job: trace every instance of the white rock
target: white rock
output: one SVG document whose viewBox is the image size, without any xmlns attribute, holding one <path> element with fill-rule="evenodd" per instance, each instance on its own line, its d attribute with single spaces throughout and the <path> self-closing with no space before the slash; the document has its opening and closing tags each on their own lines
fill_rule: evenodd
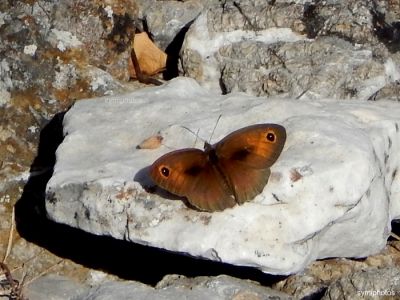
<svg viewBox="0 0 400 300">
<path fill-rule="evenodd" d="M 375 102 L 323 100 L 312 102 L 251 97 L 242 94 L 216 95 L 203 89 L 192 79 L 178 78 L 161 87 L 149 88 L 128 94 L 82 101 L 77 102 L 65 116 L 64 125 L 65 139 L 58 149 L 54 173 L 47 186 L 47 210 L 51 219 L 97 234 L 110 235 L 117 238 L 238 265 L 254 266 L 265 272 L 276 274 L 288 274 L 302 270 L 313 260 L 328 257 L 362 257 L 378 252 L 385 246 L 390 230 L 390 220 L 400 217 L 400 178 L 399 174 L 400 122 L 400 107 L 398 103 L 386 101 Z M 142 186 L 151 185 L 146 169 L 156 158 L 172 149 L 192 147 L 196 138 L 186 127 L 208 139 L 220 113 L 222 117 L 216 128 L 212 143 L 219 140 L 233 130 L 255 123 L 276 123 L 284 125 L 288 134 L 285 147 L 279 159 L 272 167 L 272 175 L 263 192 L 252 201 L 221 212 L 212 213 L 200 212 L 187 208 L 182 201 L 169 199 L 145 192 Z M 136 145 L 159 131 L 164 138 L 162 147 L 155 150 L 135 149 Z M 197 146 L 201 148 L 203 143 L 197 139 Z"/>
</svg>

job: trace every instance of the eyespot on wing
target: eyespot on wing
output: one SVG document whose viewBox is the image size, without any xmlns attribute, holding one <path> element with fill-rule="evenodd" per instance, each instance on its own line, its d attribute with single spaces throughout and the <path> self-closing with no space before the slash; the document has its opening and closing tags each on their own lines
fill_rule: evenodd
<svg viewBox="0 0 400 300">
<path fill-rule="evenodd" d="M 233 132 L 214 145 L 217 155 L 220 160 L 224 160 L 239 161 L 253 168 L 263 168 L 270 167 L 278 158 L 284 146 L 286 139 L 286 131 L 283 126 L 276 124 L 258 124 L 256 125 L 248 126 Z"/>
</svg>

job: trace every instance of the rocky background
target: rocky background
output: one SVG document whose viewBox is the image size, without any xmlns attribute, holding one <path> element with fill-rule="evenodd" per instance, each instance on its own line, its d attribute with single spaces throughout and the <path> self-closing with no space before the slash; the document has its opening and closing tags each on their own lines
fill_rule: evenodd
<svg viewBox="0 0 400 300">
<path fill-rule="evenodd" d="M 162 299 L 179 299 L 185 296 L 194 299 L 264 299 L 270 296 L 281 298 L 367 299 L 370 295 L 361 295 L 360 291 L 389 291 L 400 284 L 400 242 L 392 238 L 380 254 L 360 260 L 334 259 L 315 262 L 304 273 L 286 277 L 270 276 L 255 270 L 196 260 L 138 245 L 134 246 L 105 237 L 96 237 L 48 221 L 43 206 L 44 188 L 52 173 L 57 145 L 62 141 L 62 115 L 74 102 L 80 99 L 119 93 L 145 86 L 129 80 L 128 62 L 134 33 L 145 31 L 168 56 L 166 70 L 158 77 L 167 80 L 179 75 L 193 77 L 203 85 L 224 93 L 240 91 L 256 95 L 304 98 L 326 97 L 375 101 L 382 99 L 400 100 L 400 73 L 389 66 L 400 64 L 400 1 L 245 1 L 155 1 L 99 1 L 0 1 L 0 258 L 5 264 L 0 271 L 0 298 L 23 289 L 23 294 L 30 299 L 124 299 L 148 297 Z M 310 41 L 306 43 L 281 40 L 270 43 L 239 41 L 220 45 L 217 49 L 197 49 L 204 26 L 217 35 L 240 29 L 255 33 L 270 28 L 289 28 Z M 4 266 L 8 266 L 14 279 L 19 280 L 19 285 L 11 280 Z M 393 223 L 393 232 L 399 234 L 399 226 Z"/>
</svg>

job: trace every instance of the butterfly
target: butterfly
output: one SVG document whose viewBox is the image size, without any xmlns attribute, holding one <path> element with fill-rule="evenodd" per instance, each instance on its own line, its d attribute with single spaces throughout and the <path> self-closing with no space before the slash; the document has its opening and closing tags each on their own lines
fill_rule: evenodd
<svg viewBox="0 0 400 300">
<path fill-rule="evenodd" d="M 213 145 L 205 142 L 203 150 L 195 148 L 187 148 L 170 152 L 157 159 L 150 167 L 150 176 L 156 185 L 176 195 L 187 198 L 188 202 L 197 209 L 210 212 L 223 210 L 245 202 L 251 200 L 263 190 L 268 181 L 270 174 L 270 168 L 278 158 L 283 149 L 286 138 L 286 131 L 283 126 L 275 124 L 258 124 L 242 128 L 229 134 L 220 141 Z"/>
</svg>

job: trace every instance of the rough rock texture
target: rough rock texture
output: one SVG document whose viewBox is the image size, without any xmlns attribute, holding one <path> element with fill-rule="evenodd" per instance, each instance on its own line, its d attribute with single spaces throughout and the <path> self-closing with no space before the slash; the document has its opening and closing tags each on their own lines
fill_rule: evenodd
<svg viewBox="0 0 400 300">
<path fill-rule="evenodd" d="M 10 235 L 14 237 L 10 242 L 11 249 L 7 261 L 15 276 L 20 279 L 23 272 L 27 271 L 27 281 L 46 270 L 68 274 L 74 273 L 80 279 L 85 277 L 87 269 L 71 262 L 65 261 L 58 265 L 61 258 L 20 237 L 12 221 L 13 208 L 25 189 L 31 188 L 26 185 L 29 176 L 34 177 L 51 171 L 35 159 L 41 134 L 54 115 L 65 110 L 77 99 L 103 95 L 125 90 L 119 79 L 127 79 L 127 59 L 129 55 L 129 49 L 122 46 L 130 44 L 129 26 L 137 11 L 134 1 L 97 1 L 0 1 L 0 188 L 0 255 L 1 261 L 5 257 Z M 23 222 L 17 213 L 16 223 L 31 222 L 25 218 Z M 42 196 L 39 194 L 31 194 L 32 201 Z M 31 168 L 34 160 L 36 165 Z M 31 212 L 36 213 L 36 207 Z M 52 160 L 50 155 L 46 158 Z"/>
<path fill-rule="evenodd" d="M 400 217 L 398 173 L 400 137 L 399 121 L 400 109 L 394 102 L 324 101 L 315 102 L 300 101 L 293 105 L 293 100 L 269 100 L 241 95 L 220 96 L 207 92 L 190 79 L 178 78 L 164 86 L 123 95 L 79 102 L 66 115 L 64 121 L 65 139 L 58 149 L 55 171 L 47 186 L 47 209 L 50 219 L 97 234 L 101 234 L 233 264 L 254 266 L 272 274 L 287 274 L 301 270 L 315 259 L 329 257 L 361 257 L 376 253 L 384 247 L 390 231 L 390 221 Z M 192 146 L 194 137 L 184 126 L 192 130 L 201 129 L 200 136 L 208 136 L 221 112 L 223 116 L 216 130 L 214 139 L 218 140 L 231 131 L 249 124 L 268 122 L 279 123 L 285 126 L 288 133 L 287 142 L 279 160 L 273 167 L 270 180 L 263 192 L 255 200 L 222 212 L 208 213 L 188 209 L 182 201 L 172 201 L 165 195 L 158 196 L 146 193 L 143 187 L 151 186 L 146 168 L 160 155 L 172 149 Z M 158 132 L 164 137 L 164 146 L 157 150 L 134 149 L 145 138 Z"/>
<path fill-rule="evenodd" d="M 201 12 L 209 1 L 190 0 L 185 2 L 179 1 L 174 1 L 141 0 L 137 1 L 139 12 L 138 18 L 145 24 L 146 29 L 150 31 L 157 44 L 160 48 L 165 50 L 174 40 L 178 35 L 181 30 L 189 26 L 189 25 Z"/>
<path fill-rule="evenodd" d="M 106 4 L 99 1 L 29 1 L 3 1 L 0 5 L 0 56 L 0 154 L 2 158 L 0 168 L 0 201 L 5 202 L 12 198 L 13 204 L 22 191 L 18 191 L 19 183 L 27 179 L 29 168 L 35 155 L 40 131 L 55 113 L 65 110 L 77 99 L 108 94 L 124 89 L 117 79 L 127 79 L 127 60 L 130 50 L 125 46 L 130 45 L 129 34 L 125 37 L 126 44 L 122 44 L 122 25 L 129 28 L 136 13 L 135 2 Z M 118 36 L 118 43 L 114 39 Z"/>
<path fill-rule="evenodd" d="M 336 285 L 344 277 L 346 281 L 353 274 L 367 272 L 370 274 L 374 272 L 379 273 L 382 268 L 390 272 L 391 267 L 395 272 L 400 266 L 400 241 L 390 241 L 383 251 L 376 255 L 370 256 L 365 259 L 356 259 L 358 260 L 338 258 L 322 260 L 312 263 L 304 272 L 290 276 L 274 284 L 273 288 L 292 295 L 296 299 L 302 299 L 305 297 L 310 297 L 310 299 L 318 299 L 327 294 L 328 288 L 330 289 L 332 285 Z M 351 300 L 357 293 L 352 286 L 343 287 L 343 292 L 347 294 Z M 340 297 L 333 297 L 330 299 L 344 299 Z M 371 285 L 375 280 L 370 281 Z"/>
<path fill-rule="evenodd" d="M 242 91 L 255 95 L 275 95 L 302 98 L 319 98 L 323 97 L 375 99 L 386 98 L 398 99 L 399 72 L 391 73 L 386 64 L 389 61 L 400 62 L 398 51 L 400 47 L 400 39 L 398 21 L 393 21 L 394 16 L 399 17 L 398 11 L 392 8 L 395 4 L 371 1 L 315 1 L 311 2 L 295 1 L 259 1 L 247 0 L 215 2 L 198 17 L 187 33 L 182 50 L 181 71 L 187 76 L 194 78 L 208 88 L 226 93 L 234 91 Z M 279 38 L 270 38 L 277 33 Z M 384 19 L 388 12 L 388 20 Z"/>
<path fill-rule="evenodd" d="M 383 269 L 372 269 L 351 274 L 349 276 L 343 277 L 331 285 L 322 299 L 324 300 L 333 299 L 344 299 L 348 298 L 355 299 L 376 299 L 380 297 L 386 297 L 389 299 L 398 299 L 400 296 L 400 268 L 385 268 Z"/>
<path fill-rule="evenodd" d="M 114 266 L 108 255 L 103 261 L 82 249 L 55 251 L 54 244 L 65 245 L 69 241 L 75 241 L 78 231 L 61 231 L 69 234 L 69 238 L 57 231 L 51 230 L 59 224 L 45 223 L 38 227 L 31 218 L 39 209 L 33 205 L 29 206 L 27 215 L 16 214 L 17 223 L 30 228 L 40 238 L 40 242 L 16 229 L 12 230 L 12 209 L 24 190 L 34 190 L 24 196 L 34 202 L 43 195 L 31 187 L 38 184 L 32 179 L 30 185 L 25 185 L 30 175 L 35 179 L 52 170 L 40 163 L 35 163 L 29 174 L 29 170 L 36 153 L 40 134 L 54 114 L 63 111 L 77 99 L 119 92 L 123 89 L 118 79 L 127 79 L 126 59 L 130 55 L 125 46 L 129 44 L 133 17 L 138 16 L 136 25 L 143 29 L 148 28 L 156 43 L 165 47 L 172 41 L 176 50 L 180 45 L 184 32 L 203 7 L 210 4 L 217 8 L 210 26 L 217 31 L 229 30 L 231 24 L 236 29 L 244 28 L 250 30 L 249 35 L 262 35 L 252 24 L 267 28 L 289 26 L 294 37 L 309 41 L 325 38 L 329 45 L 318 45 L 312 49 L 327 51 L 341 51 L 345 54 L 348 47 L 359 61 L 365 58 L 359 50 L 372 51 L 372 63 L 363 64 L 380 75 L 384 64 L 386 85 L 372 94 L 371 99 L 389 98 L 397 99 L 400 92 L 396 73 L 389 69 L 399 61 L 399 24 L 400 4 L 399 0 L 383 1 L 295 1 L 267 1 L 273 6 L 259 11 L 253 7 L 266 6 L 266 1 L 170 1 L 39 1 L 0 1 L 0 221 L 0 259 L 4 258 L 11 231 L 14 237 L 11 241 L 11 251 L 6 260 L 15 278 L 21 281 L 25 273 L 27 283 L 39 274 L 50 273 L 64 274 L 84 283 L 92 272 L 87 267 L 94 267 L 88 261 L 87 257 L 104 267 L 105 261 Z M 247 88 L 241 81 L 258 77 L 254 75 L 243 76 L 243 72 L 254 72 L 251 64 L 242 63 L 243 71 L 233 65 L 220 82 L 223 91 L 236 90 L 252 91 L 258 87 L 250 81 Z M 288 75 L 283 71 L 267 82 L 268 91 L 279 94 L 279 83 L 284 84 L 283 94 L 287 92 L 289 81 L 302 92 L 294 96 L 302 95 L 304 80 L 293 80 L 299 75 L 292 66 L 293 79 L 280 80 Z M 365 94 L 351 90 L 338 92 L 342 95 L 368 95 L 383 84 L 379 75 L 370 92 L 364 86 L 359 90 L 367 90 Z M 323 288 L 328 287 L 330 274 L 337 274 L 343 266 L 336 264 L 324 275 Z M 376 263 L 380 267 L 397 256 L 393 250 L 387 257 Z M 357 64 L 348 59 L 344 59 L 346 70 L 357 68 Z M 253 50 L 248 53 L 244 47 L 234 46 L 244 55 L 252 54 L 257 57 Z M 271 58 L 278 67 L 283 64 L 273 54 Z M 356 72 L 355 82 L 362 82 L 356 77 L 365 73 L 361 70 Z M 296 291 L 286 290 L 294 295 L 305 286 L 299 285 Z M 308 57 L 299 54 L 296 59 L 310 61 Z M 52 149 L 44 149 L 45 153 L 52 159 Z M 203 69 L 196 70 L 198 64 L 194 64 L 191 70 L 195 74 Z M 338 56 L 328 53 L 330 61 L 334 61 Z M 314 93 L 327 94 L 323 87 Z M 240 81 L 229 79 L 239 73 Z M 237 62 L 244 57 L 231 55 Z M 298 63 L 306 70 L 311 69 L 306 64 Z M 321 64 L 321 71 L 317 70 L 316 75 L 328 67 Z M 218 15 L 224 18 L 218 26 Z M 288 31 L 283 30 L 283 37 L 288 37 Z M 349 45 L 359 43 L 353 49 Z M 186 64 L 185 68 L 189 71 L 190 65 Z M 220 14 L 221 6 L 225 13 Z M 265 54 L 261 46 L 260 53 Z M 192 60 L 198 56 L 191 55 Z"/>
<path fill-rule="evenodd" d="M 241 280 L 228 276 L 223 275 L 211 278 L 205 277 L 201 277 L 190 279 L 182 276 L 172 275 L 167 277 L 154 288 L 137 282 L 125 282 L 107 281 L 90 287 L 75 283 L 65 278 L 52 275 L 40 278 L 28 286 L 25 290 L 25 295 L 31 300 L 40 300 L 44 299 L 53 300 L 110 300 L 119 299 L 123 300 L 134 299 L 153 299 L 168 300 L 172 299 L 181 300 L 187 299 L 196 300 L 210 299 L 211 300 L 241 300 L 282 299 L 292 299 L 289 295 L 261 286 L 254 282 Z"/>
<path fill-rule="evenodd" d="M 99 95 L 122 89 L 115 78 L 128 79 L 127 65 L 130 45 L 134 28 L 133 18 L 137 12 L 133 1 L 130 6 L 116 2 L 111 6 L 101 2 L 93 1 L 64 1 L 60 4 L 56 1 L 37 1 L 31 4 L 19 1 L 15 4 L 2 3 L 2 18 L 4 23 L 1 27 L 1 35 L 4 42 L 0 46 L 0 51 L 4 53 L 1 62 L 0 80 L 3 94 L 8 92 L 12 97 L 18 91 L 25 99 L 27 103 L 34 104 L 30 100 L 34 96 L 38 101 L 47 102 L 53 99 L 66 102 L 84 97 Z"/>
</svg>

